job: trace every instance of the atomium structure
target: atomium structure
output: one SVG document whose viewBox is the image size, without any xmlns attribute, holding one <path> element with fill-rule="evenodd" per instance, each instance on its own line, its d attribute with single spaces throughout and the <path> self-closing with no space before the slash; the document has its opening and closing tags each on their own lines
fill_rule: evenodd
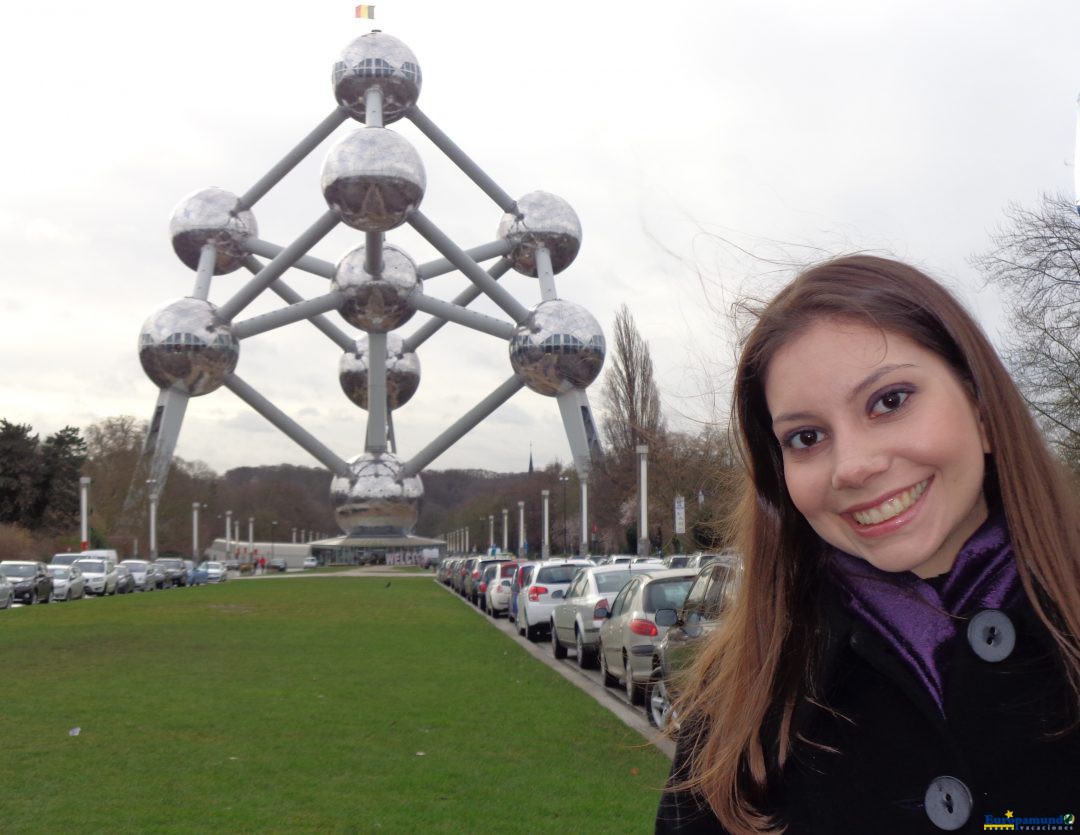
<svg viewBox="0 0 1080 835">
<path fill-rule="evenodd" d="M 416 522 L 423 493 L 421 471 L 523 387 L 557 401 L 583 489 L 598 442 L 585 390 L 601 373 L 606 343 L 598 321 L 585 309 L 556 295 L 555 275 L 572 265 L 581 245 L 581 226 L 573 209 L 561 198 L 538 190 L 513 200 L 417 107 L 423 76 L 412 50 L 395 38 L 376 30 L 352 40 L 332 67 L 332 87 L 338 105 L 320 124 L 249 190 L 240 195 L 210 187 L 185 196 L 175 209 L 168 226 L 175 254 L 196 274 L 193 292 L 150 315 L 139 332 L 139 361 L 160 392 L 129 501 L 137 500 L 141 484 L 163 489 L 189 398 L 227 388 L 333 472 L 330 500 L 345 535 L 408 535 Z M 342 350 L 338 376 L 345 397 L 368 413 L 364 450 L 346 460 L 338 456 L 244 381 L 236 371 L 243 339 L 303 321 L 313 324 Z M 415 394 L 422 376 L 417 349 L 449 322 L 506 341 L 511 376 L 408 459 L 399 458 L 391 414 Z M 495 241 L 463 250 L 419 210 L 427 185 L 421 157 L 409 141 L 386 126 L 407 118 L 501 209 Z M 328 210 L 286 247 L 260 239 L 253 207 L 292 169 L 350 117 L 363 125 L 337 141 L 326 153 L 319 182 Z M 340 223 L 363 233 L 361 242 L 331 264 L 306 253 Z M 405 251 L 386 242 L 385 234 L 407 223 L 444 257 L 419 265 Z M 497 282 L 511 269 L 537 279 L 540 302 L 528 308 Z M 304 300 L 282 278 L 292 268 L 328 279 L 326 294 Z M 458 270 L 472 285 L 450 301 L 428 294 L 425 281 Z M 252 276 L 220 306 L 208 301 L 213 278 L 242 269 Z M 245 308 L 268 289 L 286 304 L 270 313 L 242 319 Z M 483 293 L 508 317 L 507 321 L 467 309 Z M 419 310 L 431 317 L 407 337 L 396 334 Z M 333 312 L 362 334 L 349 333 L 325 315 Z M 498 258 L 487 270 L 480 263 Z"/>
</svg>

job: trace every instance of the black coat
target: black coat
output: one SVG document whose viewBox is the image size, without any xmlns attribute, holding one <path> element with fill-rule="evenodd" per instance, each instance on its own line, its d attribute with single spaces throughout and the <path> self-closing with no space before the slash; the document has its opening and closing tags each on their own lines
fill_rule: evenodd
<svg viewBox="0 0 1080 835">
<path fill-rule="evenodd" d="M 833 753 L 798 742 L 770 794 L 769 809 L 792 835 L 815 833 L 834 835 L 913 835 L 943 832 L 931 817 L 961 833 L 982 833 L 989 818 L 1047 818 L 1077 814 L 1077 824 L 1037 830 L 1080 832 L 1080 729 L 1073 727 L 1062 735 L 1074 713 L 1063 669 L 1047 632 L 1026 600 L 1004 613 L 1015 630 L 1016 645 L 1006 659 L 991 663 L 978 656 L 961 628 L 952 648 L 952 662 L 945 681 L 945 719 L 910 670 L 880 636 L 848 614 L 833 593 L 826 607 L 823 678 L 826 703 L 841 714 L 839 718 L 804 701 L 795 712 L 794 725 L 805 737 L 839 751 Z M 692 793 L 664 791 L 655 825 L 657 833 L 723 832 L 712 813 Z M 686 761 L 687 752 L 679 745 L 672 771 L 675 775 Z M 965 794 L 970 797 L 970 809 L 965 812 Z"/>
</svg>

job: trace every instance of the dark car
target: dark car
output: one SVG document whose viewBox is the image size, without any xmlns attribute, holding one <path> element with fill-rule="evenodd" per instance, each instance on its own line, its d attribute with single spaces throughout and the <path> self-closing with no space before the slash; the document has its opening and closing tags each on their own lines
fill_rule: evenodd
<svg viewBox="0 0 1080 835">
<path fill-rule="evenodd" d="M 697 644 L 720 624 L 736 593 L 741 575 L 741 561 L 735 555 L 725 555 L 701 568 L 680 609 L 658 609 L 653 617 L 657 627 L 669 627 L 666 634 L 657 646 L 652 677 L 647 684 L 645 694 L 645 707 L 650 723 L 663 729 L 670 720 L 672 677 L 688 666 Z"/>
<path fill-rule="evenodd" d="M 13 589 L 15 600 L 24 604 L 47 603 L 51 601 L 53 590 L 53 581 L 43 562 L 5 560 L 0 563 L 0 570 L 8 580 Z"/>
<path fill-rule="evenodd" d="M 121 563 L 117 568 L 117 585 L 116 590 L 117 594 L 132 593 L 136 591 L 136 581 L 128 566 Z"/>
<path fill-rule="evenodd" d="M 187 567 L 182 558 L 164 557 L 160 557 L 153 562 L 164 570 L 166 575 L 166 586 L 170 587 L 187 586 Z"/>
<path fill-rule="evenodd" d="M 282 558 L 273 558 L 268 563 L 268 568 L 281 572 L 286 572 L 288 568 L 288 565 L 286 560 Z"/>
</svg>

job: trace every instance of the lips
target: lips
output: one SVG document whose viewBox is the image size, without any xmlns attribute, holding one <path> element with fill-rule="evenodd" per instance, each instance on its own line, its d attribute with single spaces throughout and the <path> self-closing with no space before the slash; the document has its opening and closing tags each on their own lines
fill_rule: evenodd
<svg viewBox="0 0 1080 835">
<path fill-rule="evenodd" d="M 883 523 L 899 515 L 914 505 L 924 493 L 931 480 L 927 479 L 907 489 L 872 507 L 851 511 L 851 516 L 859 526 L 870 526 Z"/>
</svg>

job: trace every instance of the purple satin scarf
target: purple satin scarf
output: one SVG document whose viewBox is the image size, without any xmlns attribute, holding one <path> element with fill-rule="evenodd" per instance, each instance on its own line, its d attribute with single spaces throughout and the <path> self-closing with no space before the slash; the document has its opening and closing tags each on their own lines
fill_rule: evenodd
<svg viewBox="0 0 1080 835">
<path fill-rule="evenodd" d="M 881 571 L 864 560 L 837 550 L 831 551 L 830 570 L 831 579 L 841 590 L 845 605 L 852 614 L 877 632 L 912 670 L 935 702 L 940 713 L 944 716 L 944 684 L 952 642 L 967 623 L 959 618 L 983 609 L 1001 609 L 1010 605 L 1022 594 L 1007 528 L 1001 516 L 992 514 L 961 548 L 954 565 L 942 583 L 932 584 L 907 571 L 895 573 Z"/>
</svg>

